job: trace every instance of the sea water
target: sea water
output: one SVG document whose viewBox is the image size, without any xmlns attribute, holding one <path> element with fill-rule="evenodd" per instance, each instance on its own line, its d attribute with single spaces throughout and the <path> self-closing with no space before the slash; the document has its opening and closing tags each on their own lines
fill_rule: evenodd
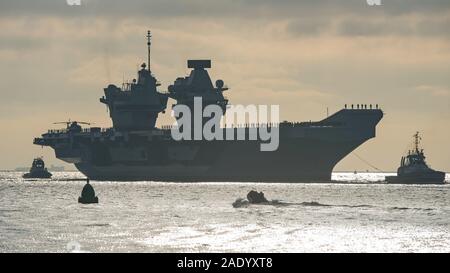
<svg viewBox="0 0 450 273">
<path fill-rule="evenodd" d="M 385 173 L 334 173 L 332 183 L 184 183 L 146 182 L 91 182 L 99 198 L 99 204 L 84 205 L 76 202 L 84 184 L 83 175 L 77 172 L 56 172 L 51 180 L 23 180 L 20 172 L 0 172 L 0 252 L 66 252 L 70 251 L 103 252 L 450 252 L 450 185 L 391 185 L 383 183 Z M 238 198 L 244 198 L 250 190 L 263 191 L 267 199 L 279 201 L 277 205 L 252 205 L 235 208 L 231 205 Z M 450 180 L 447 174 L 446 181 Z"/>
</svg>

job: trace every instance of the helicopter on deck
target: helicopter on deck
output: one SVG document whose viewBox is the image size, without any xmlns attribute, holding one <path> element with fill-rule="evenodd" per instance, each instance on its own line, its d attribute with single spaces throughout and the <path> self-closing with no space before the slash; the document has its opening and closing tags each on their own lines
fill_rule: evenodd
<svg viewBox="0 0 450 273">
<path fill-rule="evenodd" d="M 78 124 L 90 125 L 93 123 L 77 121 L 71 121 L 70 119 L 67 121 L 59 122 L 55 122 L 52 124 L 66 124 L 66 128 L 68 131 L 69 132 L 76 132 L 74 133 L 80 132 L 82 131 L 82 127 Z"/>
</svg>

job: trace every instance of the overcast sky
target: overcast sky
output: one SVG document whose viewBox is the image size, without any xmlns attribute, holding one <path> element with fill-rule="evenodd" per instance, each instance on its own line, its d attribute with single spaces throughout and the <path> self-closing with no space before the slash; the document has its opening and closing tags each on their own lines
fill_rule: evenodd
<svg viewBox="0 0 450 273">
<path fill-rule="evenodd" d="M 213 80 L 220 78 L 231 88 L 226 95 L 234 104 L 280 104 L 280 118 L 294 121 L 319 120 L 325 117 L 327 106 L 330 112 L 337 111 L 345 104 L 380 104 L 386 114 L 377 129 L 377 137 L 367 142 L 356 150 L 357 154 L 382 170 L 395 170 L 415 131 L 421 131 L 428 161 L 434 168 L 450 171 L 450 0 L 382 0 L 382 6 L 368 6 L 365 0 L 271 0 L 146 0 L 81 0 L 81 6 L 68 6 L 65 0 L 44 0 L 36 1 L 14 0 L 0 0 L 0 127 L 2 139 L 0 143 L 0 170 L 30 165 L 33 157 L 43 155 L 48 164 L 62 165 L 62 161 L 56 160 L 52 149 L 32 145 L 32 139 L 53 126 L 52 122 L 73 119 L 94 122 L 98 126 L 107 127 L 112 125 L 104 106 L 98 100 L 108 83 L 121 84 L 123 78 L 130 80 L 135 77 L 137 66 L 146 60 L 146 32 L 149 28 L 153 33 L 152 52 L 152 70 L 162 85 L 160 89 L 165 90 L 176 78 L 187 74 L 186 59 L 210 58 L 213 66 L 210 70 Z M 350 153 L 334 170 L 372 170 Z M 160 118 L 159 124 L 171 124 L 169 111 Z"/>
</svg>

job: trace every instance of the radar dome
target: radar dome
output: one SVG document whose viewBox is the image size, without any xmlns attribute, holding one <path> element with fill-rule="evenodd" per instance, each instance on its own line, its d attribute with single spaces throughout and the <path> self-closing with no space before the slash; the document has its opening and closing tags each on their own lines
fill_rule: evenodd
<svg viewBox="0 0 450 273">
<path fill-rule="evenodd" d="M 216 87 L 219 88 L 223 88 L 224 84 L 223 80 L 220 80 L 220 79 L 216 81 Z"/>
</svg>

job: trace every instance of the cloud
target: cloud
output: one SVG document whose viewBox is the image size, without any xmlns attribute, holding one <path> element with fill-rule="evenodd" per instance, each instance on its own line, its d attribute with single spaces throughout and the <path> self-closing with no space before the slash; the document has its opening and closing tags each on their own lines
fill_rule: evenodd
<svg viewBox="0 0 450 273">
<path fill-rule="evenodd" d="M 384 15 L 373 17 L 365 17 L 360 15 L 342 16 L 327 18 L 323 17 L 294 19 L 289 21 L 286 26 L 286 31 L 293 36 L 302 37 L 326 35 L 332 36 L 351 37 L 380 37 L 384 36 L 405 37 L 416 37 L 450 39 L 450 13 L 446 14 L 437 14 L 434 16 L 420 14 L 391 17 Z"/>
<path fill-rule="evenodd" d="M 345 36 L 372 36 L 393 35 L 433 37 L 448 38 L 450 25 L 450 0 L 431 0 L 427 1 L 419 0 L 383 0 L 383 5 L 378 7 L 368 6 L 365 0 L 336 0 L 332 1 L 324 0 L 282 0 L 278 1 L 266 0 L 234 0 L 230 1 L 214 0 L 102 0 L 81 0 L 82 6 L 70 6 L 66 4 L 66 0 L 42 0 L 38 1 L 18 0 L 1 0 L 0 5 L 0 18 L 24 18 L 37 17 L 73 19 L 79 19 L 80 30 L 86 31 L 84 25 L 94 18 L 103 20 L 109 24 L 110 29 L 132 18 L 139 20 L 152 22 L 174 20 L 172 24 L 179 24 L 179 20 L 199 21 L 206 26 L 218 22 L 229 24 L 234 24 L 237 28 L 250 24 L 259 24 L 266 26 L 276 21 L 285 23 L 287 33 L 296 36 L 312 36 L 326 34 Z M 196 30 L 186 28 L 181 24 L 177 27 L 186 32 L 191 32 Z M 31 33 L 34 25 L 29 25 Z"/>
<path fill-rule="evenodd" d="M 302 19 L 296 19 L 292 20 L 287 24 L 286 29 L 287 32 L 295 36 L 315 36 L 326 33 L 332 30 L 332 23 L 330 19 L 316 18 L 311 19 L 309 18 L 304 18 Z"/>
<path fill-rule="evenodd" d="M 429 94 L 433 95 L 431 96 L 442 97 L 450 97 L 450 89 L 447 87 L 431 85 L 420 85 L 415 87 L 416 90 L 422 92 Z"/>
<path fill-rule="evenodd" d="M 45 42 L 39 39 L 36 39 L 32 37 L 21 36 L 17 35 L 18 36 L 1 36 L 0 43 L 0 51 L 4 50 L 7 51 L 24 51 L 32 49 L 38 49 L 42 48 L 46 46 Z"/>
<path fill-rule="evenodd" d="M 367 5 L 366 0 L 336 0 L 332 1 L 326 0 L 281 0 L 277 1 L 269 0 L 233 0 L 229 1 L 217 0 L 123 0 L 81 0 L 82 6 L 70 6 L 66 4 L 66 0 L 42 0 L 38 1 L 20 0 L 2 0 L 0 13 L 6 16 L 41 15 L 62 16 L 110 16 L 118 18 L 129 17 L 180 17 L 214 18 L 223 17 L 249 17 L 254 20 L 257 16 L 269 18 L 293 18 L 317 16 L 327 16 L 341 14 L 375 15 L 379 14 L 396 15 L 416 13 L 431 14 L 446 12 L 450 10 L 450 2 L 446 0 L 430 0 L 426 1 L 420 0 L 383 0 L 383 5 L 379 7 L 372 7 Z"/>
<path fill-rule="evenodd" d="M 419 36 L 429 38 L 436 37 L 450 39 L 450 17 L 446 16 L 432 19 L 413 16 L 409 17 L 393 18 L 387 18 L 367 19 L 363 18 L 349 19 L 345 19 L 338 23 L 337 30 L 337 34 L 345 36 L 395 36 Z"/>
</svg>

